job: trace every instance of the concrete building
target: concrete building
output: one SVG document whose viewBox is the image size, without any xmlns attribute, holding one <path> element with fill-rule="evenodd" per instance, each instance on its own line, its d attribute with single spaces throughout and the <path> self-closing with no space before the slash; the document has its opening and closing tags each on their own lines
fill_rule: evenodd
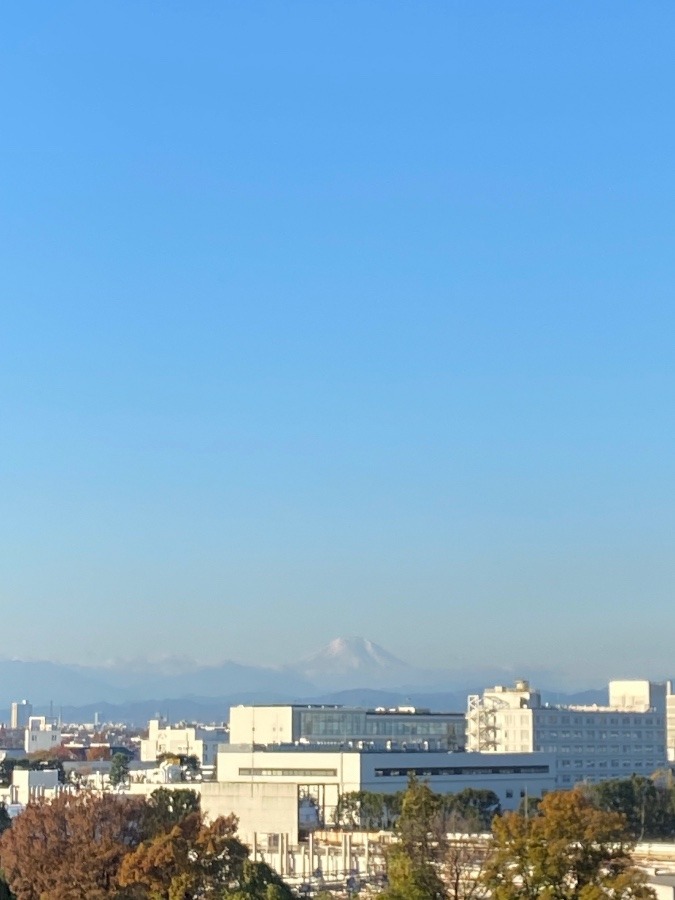
<svg viewBox="0 0 675 900">
<path fill-rule="evenodd" d="M 351 743 L 380 749 L 425 749 L 441 751 L 464 749 L 466 741 L 466 721 L 463 713 L 436 713 L 412 707 L 367 709 L 336 706 L 273 705 L 269 706 L 237 706 L 230 709 L 230 741 L 234 744 L 258 744 L 271 745 L 305 743 L 339 746 Z"/>
<path fill-rule="evenodd" d="M 140 741 L 140 760 L 144 762 L 154 762 L 161 754 L 169 754 L 177 756 L 197 756 L 203 768 L 215 767 L 218 746 L 228 740 L 228 733 L 225 728 L 219 727 L 189 725 L 169 726 L 157 718 L 149 721 L 148 738 Z"/>
<path fill-rule="evenodd" d="M 675 694 L 673 691 L 672 682 L 668 680 L 666 688 L 666 733 L 667 755 L 669 763 L 675 763 Z"/>
<path fill-rule="evenodd" d="M 319 747 L 230 745 L 221 746 L 218 754 L 217 781 L 219 785 L 247 785 L 251 788 L 262 785 L 293 785 L 295 790 L 297 814 L 304 801 L 309 801 L 320 813 L 320 823 L 331 825 L 340 794 L 364 790 L 381 793 L 395 793 L 406 789 L 409 775 L 414 774 L 439 793 L 456 793 L 468 787 L 493 790 L 504 809 L 518 809 L 522 798 L 539 796 L 555 788 L 555 758 L 548 753 L 509 754 L 459 753 L 436 751 L 386 751 Z"/>
<path fill-rule="evenodd" d="M 10 728 L 15 729 L 26 728 L 33 711 L 33 707 L 25 698 L 24 700 L 12 702 L 10 713 Z"/>
<path fill-rule="evenodd" d="M 646 680 L 611 680 L 609 684 L 609 708 L 626 711 L 647 713 L 653 710 L 665 716 L 666 708 L 666 700 L 670 682 L 657 683 Z"/>
<path fill-rule="evenodd" d="M 43 716 L 30 716 L 28 722 L 25 732 L 24 741 L 24 748 L 26 753 L 32 753 L 38 751 L 53 750 L 60 746 L 62 738 L 61 730 L 58 726 Z"/>
<path fill-rule="evenodd" d="M 556 756 L 556 776 L 558 788 L 566 788 L 582 781 L 595 782 L 611 778 L 625 778 L 634 773 L 648 775 L 666 766 L 666 687 L 643 681 L 620 681 L 609 683 L 610 706 L 550 706 L 542 704 L 540 693 L 532 689 L 527 681 L 517 681 L 513 687 L 498 686 L 469 697 L 467 718 L 468 750 L 488 752 L 547 752 Z"/>
</svg>

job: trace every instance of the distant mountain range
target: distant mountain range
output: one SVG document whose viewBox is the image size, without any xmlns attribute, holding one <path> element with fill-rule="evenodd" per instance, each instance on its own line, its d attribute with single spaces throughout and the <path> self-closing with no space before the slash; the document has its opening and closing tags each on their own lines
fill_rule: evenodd
<svg viewBox="0 0 675 900">
<path fill-rule="evenodd" d="M 467 696 L 493 684 L 511 682 L 517 677 L 529 676 L 551 702 L 606 702 L 606 691 L 593 691 L 578 695 L 565 695 L 551 690 L 551 672 L 511 672 L 489 666 L 462 673 L 412 667 L 369 639 L 338 638 L 300 662 L 280 667 L 248 666 L 228 661 L 212 666 L 189 665 L 183 659 L 153 666 L 130 664 L 89 667 L 42 661 L 0 660 L 0 719 L 13 700 L 29 698 L 37 712 L 51 709 L 68 721 L 92 721 L 96 712 L 101 720 L 143 722 L 159 712 L 171 720 L 188 719 L 219 722 L 228 718 L 230 704 L 258 702 L 304 702 L 367 706 L 392 706 L 410 704 L 441 710 L 464 710 Z"/>
</svg>

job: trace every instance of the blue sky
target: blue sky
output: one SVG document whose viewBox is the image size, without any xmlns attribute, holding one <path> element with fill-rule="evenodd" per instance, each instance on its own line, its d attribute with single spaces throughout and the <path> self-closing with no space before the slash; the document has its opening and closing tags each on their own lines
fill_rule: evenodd
<svg viewBox="0 0 675 900">
<path fill-rule="evenodd" d="M 70 2 L 7 6 L 0 23 L 0 375 L 0 531 L 6 655 L 94 662 L 113 657 L 178 655 L 276 664 L 307 653 L 338 634 L 364 634 L 412 663 L 462 668 L 485 664 L 555 671 L 561 681 L 601 683 L 609 676 L 672 675 L 675 498 L 674 255 L 675 130 L 672 4 L 448 2 Z"/>
</svg>

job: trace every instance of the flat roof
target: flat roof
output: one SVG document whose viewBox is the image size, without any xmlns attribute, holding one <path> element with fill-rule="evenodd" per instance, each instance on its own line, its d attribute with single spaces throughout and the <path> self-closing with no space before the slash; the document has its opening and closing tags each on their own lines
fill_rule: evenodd
<svg viewBox="0 0 675 900">
<path fill-rule="evenodd" d="M 334 704 L 311 704 L 265 703 L 263 704 L 238 704 L 231 708 L 258 709 L 289 709 L 301 711 L 306 710 L 313 711 L 328 710 L 363 713 L 381 716 L 432 716 L 436 717 L 445 716 L 465 716 L 464 711 L 433 711 L 427 708 L 407 707 L 394 708 L 349 706 Z"/>
</svg>

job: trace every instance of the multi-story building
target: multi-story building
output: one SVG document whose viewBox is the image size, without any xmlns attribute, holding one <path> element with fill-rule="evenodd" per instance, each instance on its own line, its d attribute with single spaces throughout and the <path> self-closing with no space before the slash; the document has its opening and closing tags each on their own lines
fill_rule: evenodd
<svg viewBox="0 0 675 900">
<path fill-rule="evenodd" d="M 30 718 L 33 712 L 33 707 L 25 698 L 24 700 L 12 702 L 10 714 L 10 726 L 13 730 L 27 727 Z"/>
<path fill-rule="evenodd" d="M 213 726 L 181 725 L 170 726 L 157 718 L 149 721 L 148 737 L 140 741 L 140 761 L 145 762 L 155 762 L 159 756 L 166 754 L 177 756 L 196 756 L 203 768 L 215 767 L 218 746 L 226 741 L 228 736 L 225 728 Z"/>
<path fill-rule="evenodd" d="M 54 750 L 60 746 L 62 738 L 61 729 L 50 720 L 43 716 L 30 716 L 25 730 L 24 743 L 24 749 L 26 753 L 31 753 L 39 751 Z"/>
<path fill-rule="evenodd" d="M 230 709 L 230 743 L 235 744 L 260 744 L 269 745 L 306 743 L 336 746 L 351 744 L 376 749 L 422 749 L 442 751 L 464 749 L 466 741 L 466 721 L 463 713 L 437 713 L 411 707 L 367 709 L 337 706 L 299 705 L 274 705 L 270 706 L 237 706 Z"/>
<path fill-rule="evenodd" d="M 456 793 L 467 787 L 492 790 L 497 796 L 503 809 L 517 809 L 524 797 L 537 797 L 555 788 L 555 758 L 546 753 L 459 753 L 417 750 L 342 749 L 326 746 L 254 746 L 222 745 L 218 754 L 217 783 L 261 785 L 296 785 L 299 802 L 309 797 L 321 812 L 322 821 L 330 825 L 340 795 L 358 790 L 389 794 L 405 790 L 410 776 L 415 775 L 438 793 Z"/>
<path fill-rule="evenodd" d="M 618 681 L 610 683 L 608 706 L 552 706 L 542 704 L 540 692 L 532 689 L 527 681 L 517 681 L 513 687 L 498 686 L 469 697 L 467 720 L 467 749 L 486 752 L 547 752 L 555 755 L 557 785 L 563 789 L 581 781 L 595 782 L 611 778 L 624 778 L 634 774 L 648 775 L 666 766 L 666 686 L 643 681 Z"/>
<path fill-rule="evenodd" d="M 672 681 L 668 681 L 666 687 L 666 733 L 667 755 L 669 763 L 675 763 L 675 694 L 673 691 Z"/>
</svg>

